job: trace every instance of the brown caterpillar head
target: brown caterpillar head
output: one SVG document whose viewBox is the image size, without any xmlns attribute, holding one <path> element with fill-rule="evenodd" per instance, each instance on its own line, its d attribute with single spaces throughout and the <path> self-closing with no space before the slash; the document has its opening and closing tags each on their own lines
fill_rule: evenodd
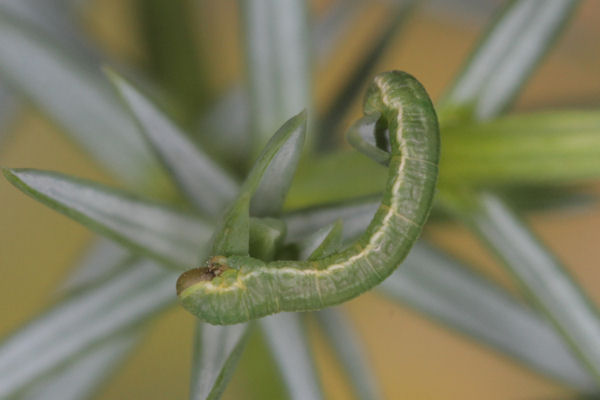
<svg viewBox="0 0 600 400">
<path fill-rule="evenodd" d="M 206 264 L 208 266 L 191 269 L 185 272 L 181 275 L 179 277 L 176 284 L 176 291 L 178 296 L 187 288 L 199 282 L 206 281 L 211 281 L 216 277 L 221 275 L 228 267 L 225 263 L 225 257 L 221 256 L 214 256 L 209 259 Z"/>
</svg>

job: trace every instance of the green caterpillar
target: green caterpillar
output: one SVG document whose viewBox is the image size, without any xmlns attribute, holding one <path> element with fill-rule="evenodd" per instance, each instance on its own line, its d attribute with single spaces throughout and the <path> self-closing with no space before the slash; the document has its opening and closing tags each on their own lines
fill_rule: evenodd
<svg viewBox="0 0 600 400">
<path fill-rule="evenodd" d="M 380 122 L 387 125 L 391 150 L 388 178 L 381 204 L 365 232 L 354 242 L 342 251 L 320 259 L 308 261 L 280 261 L 266 262 L 247 256 L 215 256 L 209 259 L 206 267 L 193 269 L 184 273 L 177 282 L 177 291 L 183 306 L 202 320 L 212 324 L 234 324 L 284 311 L 301 311 L 316 310 L 346 301 L 374 287 L 392 273 L 403 260 L 418 237 L 430 211 L 437 178 L 439 153 L 439 133 L 437 119 L 431 101 L 421 84 L 409 74 L 397 70 L 377 75 L 365 95 L 364 115 L 380 115 Z"/>
</svg>

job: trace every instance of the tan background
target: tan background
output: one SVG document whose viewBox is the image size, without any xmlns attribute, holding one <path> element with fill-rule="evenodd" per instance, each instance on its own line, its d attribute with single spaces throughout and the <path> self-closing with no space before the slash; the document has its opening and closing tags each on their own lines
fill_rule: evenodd
<svg viewBox="0 0 600 400">
<path fill-rule="evenodd" d="M 367 294 L 344 306 L 356 324 L 387 399 L 557 399 L 570 392 L 564 388 L 528 371 L 505 358 L 444 329 L 401 307 Z M 93 236 L 86 229 L 30 199 L 0 178 L 0 337 L 17 328 L 49 304 L 59 283 L 67 276 L 70 267 Z M 186 312 L 176 308 L 151 323 L 149 332 L 138 349 L 101 394 L 100 399 L 187 399 L 193 320 Z M 596 20 L 600 14 L 600 1 L 584 1 L 567 33 L 528 85 L 517 106 L 523 110 L 562 105 L 600 104 L 600 30 Z M 483 25 L 476 20 L 455 18 L 453 22 L 419 12 L 396 41 L 378 70 L 400 68 L 414 73 L 436 98 L 466 57 Z M 107 183 L 114 183 L 37 112 L 29 109 L 14 125 L 14 133 L 0 150 L 1 166 L 52 169 Z M 598 238 L 600 231 L 600 206 L 582 211 L 538 214 L 532 217 L 536 229 L 569 267 L 594 299 L 600 303 L 600 278 Z M 89 30 L 103 42 L 116 57 L 133 62 L 143 61 L 144 55 L 137 45 L 137 28 L 129 3 L 121 0 L 96 0 L 88 19 Z M 219 44 L 228 43 L 209 63 L 221 72 L 213 83 L 215 88 L 223 88 L 241 72 L 234 1 L 209 2 L 208 12 L 198 20 L 198 35 L 203 38 L 219 37 Z M 379 8 L 363 16 L 363 23 L 353 29 L 354 39 L 336 48 L 333 59 L 340 60 L 334 67 L 319 71 L 316 87 L 319 105 L 328 100 L 327 93 L 340 83 L 352 62 L 368 44 L 371 33 L 383 14 Z M 441 225 L 428 233 L 448 248 L 484 266 L 486 272 L 510 287 L 511 283 L 471 238 L 457 227 Z M 326 393 L 329 399 L 348 399 L 351 395 L 343 377 L 337 370 L 330 352 L 313 329 L 312 334 Z M 251 382 L 240 368 L 226 394 L 229 399 L 242 399 Z M 243 366 L 250 365 L 251 360 L 243 360 Z"/>
</svg>

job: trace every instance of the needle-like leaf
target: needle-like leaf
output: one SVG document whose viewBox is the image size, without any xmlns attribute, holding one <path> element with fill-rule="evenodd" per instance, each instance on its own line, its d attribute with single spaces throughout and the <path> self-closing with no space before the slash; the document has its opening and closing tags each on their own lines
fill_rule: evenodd
<svg viewBox="0 0 600 400">
<path fill-rule="evenodd" d="M 376 400 L 382 398 L 376 384 L 376 380 L 368 363 L 361 347 L 360 341 L 356 336 L 354 329 L 341 310 L 325 309 L 315 313 L 317 320 L 327 339 L 329 344 L 333 349 L 356 390 L 358 400 Z"/>
<path fill-rule="evenodd" d="M 331 148 L 335 144 L 337 139 L 336 134 L 340 123 L 346 115 L 350 107 L 356 99 L 361 91 L 372 76 L 375 67 L 387 50 L 391 41 L 405 24 L 405 22 L 418 1 L 412 0 L 392 2 L 391 7 L 389 20 L 383 27 L 377 38 L 374 39 L 369 49 L 359 62 L 354 68 L 350 76 L 339 92 L 334 97 L 332 103 L 320 119 L 320 131 L 319 140 L 321 148 Z"/>
<path fill-rule="evenodd" d="M 600 315 L 597 309 L 562 265 L 543 245 L 520 219 L 501 201 L 494 195 L 481 194 L 468 198 L 468 207 L 462 215 L 463 220 L 472 226 L 486 242 L 517 280 L 521 283 L 524 290 L 534 302 L 537 307 L 548 317 L 577 355 L 600 382 Z"/>
<path fill-rule="evenodd" d="M 590 392 L 596 389 L 597 385 L 571 354 L 559 336 L 545 320 L 537 316 L 535 312 L 524 307 L 496 285 L 462 266 L 458 262 L 419 242 L 398 270 L 382 283 L 381 288 L 385 294 L 456 330 L 522 362 L 533 369 L 565 383 L 583 392 Z"/>
<path fill-rule="evenodd" d="M 113 71 L 107 70 L 108 75 L 124 101 L 141 128 L 142 132 L 179 187 L 197 207 L 208 215 L 217 215 L 235 197 L 237 185 L 229 176 L 204 153 L 165 115 L 147 98 L 130 83 Z"/>
<path fill-rule="evenodd" d="M 81 62 L 52 42 L 51 38 L 33 30 L 25 23 L 0 9 L 0 75 L 32 101 L 45 113 L 65 129 L 75 141 L 79 143 L 116 177 L 141 190 L 154 190 L 163 189 L 166 178 L 161 168 L 127 114 L 119 105 L 117 97 L 113 94 L 100 73 L 85 63 Z"/>
<path fill-rule="evenodd" d="M 59 42 L 71 52 L 78 57 L 80 62 L 85 63 L 91 66 L 97 64 L 105 55 L 100 56 L 100 51 L 89 42 L 87 37 L 80 28 L 75 20 L 76 11 L 73 3 L 67 0 L 50 0 L 41 2 L 37 0 L 4 0 L 0 2 L 0 11 L 5 13 L 15 19 L 20 20 L 33 27 L 37 30 Z"/>
<path fill-rule="evenodd" d="M 582 391 L 589 391 L 596 387 L 594 381 L 579 364 L 562 342 L 560 337 L 546 321 L 516 301 L 501 288 L 428 245 L 418 242 L 396 272 L 383 282 L 380 288 L 385 294 L 454 329 L 517 359 L 536 370 L 562 381 Z M 297 211 L 284 217 L 292 237 L 301 237 L 324 226 L 332 221 L 343 219 L 345 228 L 344 237 L 348 241 L 365 230 L 377 207 L 377 201 L 372 201 Z"/>
<path fill-rule="evenodd" d="M 364 3 L 359 0 L 338 0 L 333 3 L 313 27 L 312 32 L 312 46 L 315 52 L 317 60 L 321 63 L 330 55 L 332 54 L 332 50 L 339 40 L 343 33 L 347 31 L 356 17 L 364 7 Z"/>
<path fill-rule="evenodd" d="M 76 400 L 92 397 L 94 393 L 115 371 L 130 352 L 140 337 L 139 330 L 121 332 L 112 336 L 90 350 L 82 351 L 81 354 L 68 360 L 64 366 L 60 360 L 57 368 L 50 368 L 51 372 L 41 378 L 35 380 L 18 399 L 25 400 L 47 399 Z M 115 275 L 129 267 L 134 266 L 137 260 L 124 248 L 106 238 L 99 238 L 90 247 L 79 261 L 75 270 L 62 285 L 61 292 L 71 296 L 86 289 L 92 290 Z"/>
<path fill-rule="evenodd" d="M 346 240 L 357 236 L 365 230 L 377 210 L 380 202 L 378 198 L 366 198 L 361 201 L 357 201 L 297 210 L 284 214 L 282 217 L 286 224 L 288 229 L 287 240 L 290 242 L 297 242 L 334 223 L 339 220 L 343 221 L 342 228 L 342 238 Z"/>
<path fill-rule="evenodd" d="M 518 115 L 505 117 L 486 122 L 466 124 L 444 130 L 445 137 L 444 148 L 440 163 L 441 179 L 447 184 L 458 183 L 462 184 L 494 186 L 505 184 L 511 185 L 575 183 L 600 178 L 600 111 L 556 111 L 550 112 Z"/>
<path fill-rule="evenodd" d="M 352 384 L 356 387 L 360 399 L 375 399 L 379 398 L 373 379 L 359 349 L 351 327 L 338 310 L 326 309 L 315 314 L 320 325 L 341 362 L 351 379 Z M 342 220 L 338 219 L 335 223 L 328 225 L 302 240 L 298 245 L 299 259 L 315 259 L 324 257 L 338 250 L 341 245 L 343 225 Z"/>
<path fill-rule="evenodd" d="M 139 339 L 139 334 L 132 332 L 128 332 L 108 339 L 99 345 L 95 346 L 90 350 L 69 361 L 65 367 L 49 374 L 31 385 L 19 396 L 19 400 L 47 400 L 51 399 L 70 400 L 79 400 L 90 398 L 101 384 L 113 373 L 125 356 L 127 356 Z"/>
<path fill-rule="evenodd" d="M 0 345 L 0 398 L 5 398 L 23 388 L 34 379 L 56 369 L 73 357 L 115 335 L 137 326 L 176 300 L 174 288 L 177 274 L 147 260 L 136 261 L 118 274 L 93 288 L 70 296 L 53 306 L 40 317 L 2 341 Z"/>
<path fill-rule="evenodd" d="M 226 212 L 215 232 L 213 243 L 213 254 L 235 254 L 248 255 L 249 246 L 250 207 L 252 198 L 258 189 L 263 186 L 264 176 L 272 176 L 271 166 L 274 161 L 278 167 L 288 168 L 285 157 L 281 157 L 280 154 L 290 156 L 297 152 L 303 141 L 306 129 L 306 112 L 303 111 L 289 120 L 274 134 L 253 166 L 240 190 L 238 197 Z M 280 185 L 273 189 L 280 193 L 284 187 L 289 186 L 289 182 L 276 180 Z M 279 194 L 273 201 L 280 203 L 282 194 Z M 293 172 L 289 170 L 285 173 L 290 180 Z"/>
<path fill-rule="evenodd" d="M 248 129 L 250 118 L 250 106 L 247 91 L 239 86 L 234 86 L 220 96 L 220 99 L 210 106 L 199 122 L 198 132 L 207 148 L 214 149 L 221 159 L 237 167 L 243 167 L 248 164 L 250 137 Z M 359 0 L 338 0 L 328 11 L 325 15 L 315 21 L 311 29 L 313 45 L 316 55 L 317 63 L 325 64 L 330 54 L 329 50 L 337 41 L 342 33 L 351 27 L 354 17 L 358 14 L 365 4 Z"/>
<path fill-rule="evenodd" d="M 290 187 L 300 159 L 306 135 L 306 114 L 303 112 L 294 118 L 283 126 L 291 130 L 286 135 L 285 142 L 279 148 L 262 175 L 260 183 L 253 196 L 250 205 L 250 214 L 256 216 L 271 216 L 279 214 Z"/>
<path fill-rule="evenodd" d="M 281 313 L 263 318 L 259 322 L 265 335 L 266 341 L 278 366 L 289 395 L 292 400 L 314 400 L 323 399 L 319 381 L 316 375 L 316 369 L 310 353 L 304 325 L 299 313 Z"/>
<path fill-rule="evenodd" d="M 577 4 L 579 0 L 520 0 L 509 2 L 501 14 L 483 37 L 457 80 L 446 94 L 441 104 L 445 111 L 439 113 L 442 123 L 449 118 L 459 117 L 464 113 L 474 115 L 476 119 L 485 119 L 495 116 L 508 107 L 519 92 L 525 81 L 552 45 Z"/>
<path fill-rule="evenodd" d="M 197 136 L 207 150 L 211 150 L 211 153 L 216 153 L 220 160 L 237 169 L 242 170 L 248 165 L 251 155 L 248 150 L 251 145 L 251 137 L 249 129 L 250 122 L 248 94 L 241 86 L 234 86 L 224 93 L 212 104 L 208 106 L 206 111 L 199 120 L 197 130 Z"/>
<path fill-rule="evenodd" d="M 5 169 L 4 173 L 8 180 L 29 196 L 72 218 L 98 233 L 108 236 L 137 252 L 148 255 L 174 267 L 183 268 L 196 265 L 204 252 L 212 230 L 210 226 L 197 217 L 177 211 L 166 206 L 142 200 L 117 190 L 93 183 L 50 172 L 24 169 L 14 170 Z"/>
<path fill-rule="evenodd" d="M 215 326 L 198 322 L 196 330 L 196 336 L 194 348 L 194 363 L 192 374 L 191 400 L 215 400 L 220 398 L 235 370 L 248 336 L 250 325 L 246 323 L 242 324 L 225 326 Z"/>
<path fill-rule="evenodd" d="M 305 260 L 310 260 L 323 258 L 337 251 L 341 246 L 343 224 L 341 220 L 338 220 L 334 223 L 324 227 L 303 239 L 298 245 L 298 259 Z"/>
<path fill-rule="evenodd" d="M 250 114 L 254 133 L 254 151 L 260 150 L 277 128 L 292 115 L 296 114 L 303 109 L 310 109 L 311 101 L 311 65 L 309 28 L 307 3 L 302 0 L 253 0 L 249 1 L 240 1 L 244 31 L 251 110 Z"/>
<path fill-rule="evenodd" d="M 600 317 L 595 307 L 550 251 L 543 246 L 523 222 L 494 194 L 454 195 L 454 202 L 450 198 L 448 206 L 477 233 L 481 236 L 518 281 L 537 307 L 551 320 L 557 332 L 561 335 L 591 374 L 600 382 Z M 510 2 L 468 63 L 462 76 L 450 91 L 441 114 L 460 108 L 468 111 L 473 119 L 483 119 L 495 116 L 506 107 L 516 94 L 531 71 L 554 40 L 571 13 L 578 1 L 520 1 Z"/>
<path fill-rule="evenodd" d="M 76 269 L 67 278 L 61 286 L 61 292 L 69 293 L 81 290 L 108 278 L 125 266 L 130 264 L 134 256 L 116 242 L 105 238 L 100 237 L 93 243 L 79 262 Z"/>
</svg>

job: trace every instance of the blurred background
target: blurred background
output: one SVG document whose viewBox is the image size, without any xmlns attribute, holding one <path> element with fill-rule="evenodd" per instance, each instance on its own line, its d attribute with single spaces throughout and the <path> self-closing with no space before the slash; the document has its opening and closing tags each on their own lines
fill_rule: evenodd
<svg viewBox="0 0 600 400">
<path fill-rule="evenodd" d="M 569 390 L 531 372 L 512 361 L 376 295 L 367 294 L 342 306 L 355 323 L 385 396 L 389 399 L 558 399 L 568 397 Z M 169 92 L 189 87 L 188 105 L 205 106 L 244 78 L 244 61 L 237 1 L 186 1 L 196 43 L 196 65 L 189 66 L 197 75 L 178 83 L 168 68 L 155 61 L 156 52 L 148 46 L 148 26 L 143 24 L 143 14 L 151 9 L 141 0 L 79 0 L 76 16 L 84 32 L 118 64 L 144 69 Z M 0 178 L 0 337 L 9 333 L 46 308 L 93 236 L 87 229 L 27 197 Z M 394 39 L 376 70 L 402 69 L 415 75 L 436 100 L 453 77 L 502 1 L 438 0 L 423 3 Z M 600 1 L 588 0 L 582 2 L 566 32 L 531 79 L 516 106 L 516 111 L 575 107 L 592 108 L 600 106 Z M 194 319 L 177 306 L 151 323 L 150 333 L 100 394 L 98 399 L 181 399 L 187 397 Z M 0 127 L 0 165 L 53 170 L 113 185 L 118 185 L 35 109 L 18 99 L 16 116 L 8 124 Z M 597 243 L 600 236 L 600 206 L 554 212 L 538 212 L 529 216 L 536 230 L 565 263 L 596 302 L 600 302 L 600 269 Z M 335 88 L 349 76 L 350 68 L 367 50 L 387 11 L 385 2 L 372 2 L 361 8 L 353 23 L 330 48 L 326 63 L 316 63 L 314 90 L 317 110 L 327 105 Z M 258 385 L 267 385 L 279 378 L 261 349 L 259 337 L 253 337 L 225 397 L 232 400 L 248 398 Z M 461 227 L 441 223 L 425 233 L 451 252 L 456 252 L 485 267 L 484 272 L 512 290 L 512 282 Z M 310 331 L 324 388 L 329 399 L 351 399 L 350 390 L 323 340 L 314 328 Z M 333 1 L 310 1 L 313 19 L 325 13 Z M 193 126 L 185 107 L 172 107 L 184 125 Z M 348 117 L 348 123 L 361 114 L 358 101 Z"/>
</svg>

